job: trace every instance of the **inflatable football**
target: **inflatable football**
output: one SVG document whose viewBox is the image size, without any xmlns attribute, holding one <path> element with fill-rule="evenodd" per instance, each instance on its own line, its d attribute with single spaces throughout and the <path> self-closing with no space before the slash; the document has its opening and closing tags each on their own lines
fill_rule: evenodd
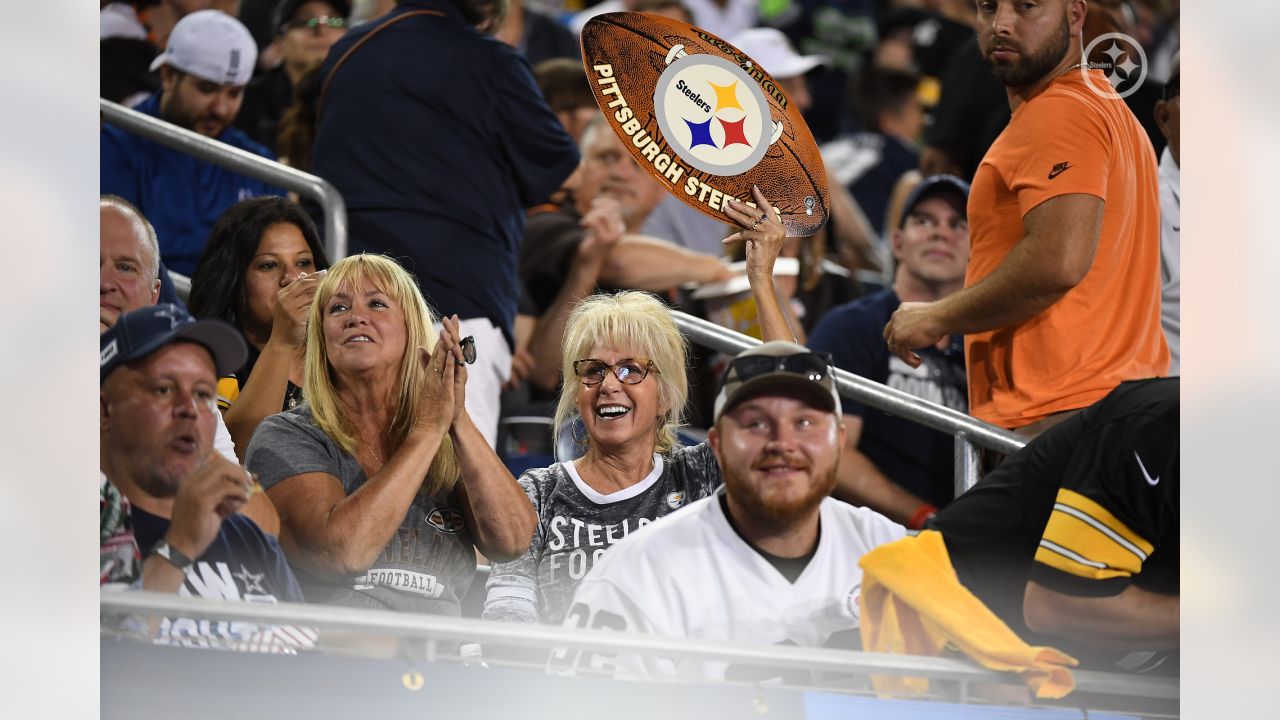
<svg viewBox="0 0 1280 720">
<path fill-rule="evenodd" d="M 822 227 L 828 216 L 828 197 L 824 168 L 817 145 L 801 115 L 766 72 L 728 42 L 682 22 L 652 14 L 623 12 L 598 15 L 586 23 L 581 36 L 583 62 L 598 104 L 637 162 L 684 202 L 720 220 L 731 223 L 722 210 L 729 197 L 753 204 L 750 191 L 753 183 L 776 208 L 789 236 L 810 236 Z"/>
</svg>

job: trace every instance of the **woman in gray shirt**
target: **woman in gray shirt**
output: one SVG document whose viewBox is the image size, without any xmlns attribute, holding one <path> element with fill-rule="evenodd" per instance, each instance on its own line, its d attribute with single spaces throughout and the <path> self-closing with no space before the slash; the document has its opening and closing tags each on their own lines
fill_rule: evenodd
<svg viewBox="0 0 1280 720">
<path fill-rule="evenodd" d="M 411 276 L 392 259 L 375 255 L 356 255 L 337 262 L 320 284 L 309 316 L 304 385 L 307 403 L 262 421 L 248 448 L 245 465 L 257 475 L 282 516 L 280 540 L 308 601 L 455 615 L 475 572 L 475 547 L 491 558 L 511 559 L 526 551 L 536 520 L 522 491 L 470 418 L 463 403 L 466 372 L 459 341 L 457 317 L 444 319 L 439 338 L 432 328 L 433 316 Z"/>
</svg>

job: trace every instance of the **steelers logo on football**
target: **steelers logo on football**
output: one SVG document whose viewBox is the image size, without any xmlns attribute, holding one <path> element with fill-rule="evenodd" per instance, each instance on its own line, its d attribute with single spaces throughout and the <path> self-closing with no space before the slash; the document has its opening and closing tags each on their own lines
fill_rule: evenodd
<svg viewBox="0 0 1280 720">
<path fill-rule="evenodd" d="M 695 168 L 714 175 L 731 176 L 747 172 L 761 160 L 768 149 L 772 118 L 762 89 L 743 69 L 726 59 L 708 54 L 689 54 L 671 63 L 657 80 L 654 97 L 655 115 L 663 137 L 680 157 Z"/>
</svg>

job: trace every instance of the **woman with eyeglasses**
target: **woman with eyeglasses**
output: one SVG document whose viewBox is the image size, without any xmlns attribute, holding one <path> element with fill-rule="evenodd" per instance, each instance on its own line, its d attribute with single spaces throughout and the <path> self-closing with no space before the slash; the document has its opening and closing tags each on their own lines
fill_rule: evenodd
<svg viewBox="0 0 1280 720">
<path fill-rule="evenodd" d="M 720 469 L 708 444 L 679 448 L 676 437 L 688 391 L 686 376 L 687 344 L 666 305 L 648 293 L 626 290 L 615 295 L 598 294 L 584 299 L 572 312 L 566 324 L 562 346 L 562 387 L 555 420 L 557 429 L 579 417 L 585 434 L 575 438 L 584 453 L 578 459 L 528 471 L 519 479 L 540 519 L 529 551 L 512 562 L 493 564 L 483 618 L 559 624 L 564 620 L 577 585 L 609 546 L 629 533 L 714 491 L 721 483 Z M 744 229 L 724 242 L 747 241 L 747 273 L 757 305 L 764 340 L 794 340 L 774 289 L 772 270 L 786 232 L 760 191 L 754 188 L 755 207 L 731 200 L 725 213 Z"/>
<path fill-rule="evenodd" d="M 283 155 L 285 150 L 277 145 L 281 122 L 306 74 L 322 64 L 331 46 L 347 32 L 351 5 L 347 0 L 282 0 L 272 13 L 274 37 L 269 45 L 264 47 L 263 54 L 279 62 L 278 66 L 261 73 L 246 86 L 242 105 L 235 124 L 257 141 L 269 147 L 279 155 Z"/>
<path fill-rule="evenodd" d="M 334 263 L 318 287 L 307 322 L 305 404 L 263 420 L 249 447 L 245 465 L 257 475 L 281 514 L 281 542 L 308 601 L 456 616 L 476 571 L 476 547 L 490 558 L 512 559 L 526 549 L 537 521 L 525 495 L 465 410 L 466 363 L 456 316 L 443 319 L 439 334 L 432 328 L 435 318 L 410 274 L 389 257 L 361 254 Z"/>
</svg>

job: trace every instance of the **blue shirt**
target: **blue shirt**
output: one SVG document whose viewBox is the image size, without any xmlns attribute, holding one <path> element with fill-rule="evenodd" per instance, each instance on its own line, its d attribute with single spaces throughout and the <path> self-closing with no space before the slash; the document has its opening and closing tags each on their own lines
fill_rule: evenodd
<svg viewBox="0 0 1280 720">
<path fill-rule="evenodd" d="M 967 410 L 967 392 L 962 339 L 954 335 L 945 351 L 929 348 L 918 351 L 923 361 L 919 368 L 912 368 L 888 350 L 883 337 L 884 327 L 901 302 L 891 287 L 833 309 L 820 321 L 809 338 L 809 346 L 816 351 L 831 353 L 836 367 L 962 412 Z M 858 448 L 885 476 L 921 499 L 942 508 L 954 497 L 954 440 L 952 436 L 846 398 L 842 405 L 845 415 L 862 417 L 863 425 Z"/>
<path fill-rule="evenodd" d="M 283 190 L 145 139 L 106 123 L 100 131 L 100 192 L 121 196 L 136 205 L 153 225 L 157 233 L 162 258 L 167 267 L 190 277 L 195 270 L 213 225 L 225 210 L 236 202 L 261 195 L 284 195 Z M 275 156 L 265 147 L 251 140 L 240 130 L 230 127 L 217 138 L 221 142 L 274 160 Z M 157 92 L 133 109 L 158 119 L 161 92 Z"/>
<path fill-rule="evenodd" d="M 277 541 L 265 533 L 250 519 L 240 514 L 233 514 L 225 519 L 216 538 L 188 571 L 184 596 L 259 602 L 303 602 L 303 595 Z M 155 545 L 168 531 L 171 521 L 132 506 L 130 517 L 136 541 L 144 559 L 150 555 Z"/>
<path fill-rule="evenodd" d="M 353 30 L 334 45 L 321 71 L 320 83 L 330 82 L 321 104 L 314 155 L 314 172 L 336 185 L 347 204 L 351 253 L 366 251 L 390 254 L 416 275 L 430 305 L 444 315 L 457 313 L 461 318 L 488 318 L 510 338 L 519 292 L 517 262 L 527 208 L 544 202 L 579 164 L 577 148 L 539 92 L 526 58 L 517 50 L 471 27 L 450 3 L 412 0 L 403 2 L 384 19 Z M 387 27 L 349 56 L 335 74 L 336 61 L 373 31 L 406 12 L 425 9 L 444 14 L 411 17 Z"/>
</svg>

